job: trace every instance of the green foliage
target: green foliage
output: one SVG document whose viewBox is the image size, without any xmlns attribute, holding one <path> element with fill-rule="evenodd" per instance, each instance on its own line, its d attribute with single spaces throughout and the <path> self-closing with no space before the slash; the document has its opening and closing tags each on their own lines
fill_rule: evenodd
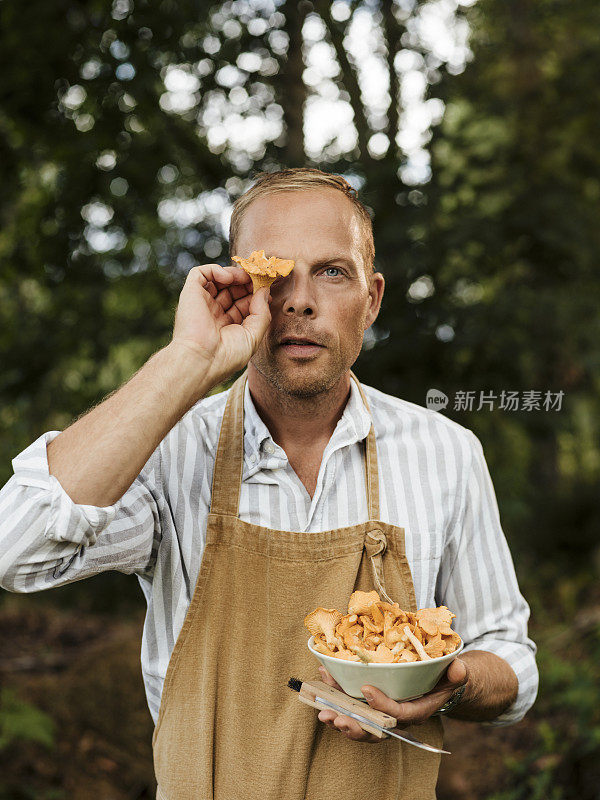
<svg viewBox="0 0 600 800">
<path fill-rule="evenodd" d="M 37 742 L 48 748 L 52 748 L 54 744 L 54 723 L 48 715 L 32 705 L 20 699 L 14 691 L 8 688 L 3 688 L 0 693 L 0 753 L 16 742 Z"/>
<path fill-rule="evenodd" d="M 530 592 L 535 630 L 533 635 L 538 647 L 537 659 L 541 677 L 540 689 L 535 708 L 536 726 L 535 739 L 523 760 L 510 759 L 506 765 L 508 769 L 507 788 L 488 796 L 487 800 L 595 800 L 600 776 L 600 606 L 596 581 L 586 572 L 565 576 L 555 567 L 547 567 L 535 580 L 537 587 L 536 592 Z"/>
<path fill-rule="evenodd" d="M 66 800 L 66 795 L 64 791 L 60 789 L 40 789 L 36 787 L 30 787 L 21 785 L 18 787 L 11 787 L 4 789 L 0 784 L 0 800 Z"/>
<path fill-rule="evenodd" d="M 588 558 L 597 544 L 599 512 L 595 487 L 600 477 L 599 383 L 600 367 L 600 274 L 596 266 L 600 243 L 600 151 L 590 145 L 600 112 L 596 75 L 598 62 L 597 37 L 600 9 L 597 3 L 541 2 L 530 0 L 481 0 L 468 11 L 473 59 L 461 76 L 446 76 L 429 91 L 445 101 L 446 113 L 431 142 L 432 178 L 413 198 L 412 221 L 398 249 L 405 274 L 390 274 L 381 322 L 390 332 L 389 340 L 361 361 L 362 374 L 385 390 L 423 404 L 427 389 L 433 385 L 453 397 L 458 390 L 500 393 L 504 390 L 565 392 L 561 411 L 519 411 L 481 410 L 445 412 L 480 435 L 497 490 L 503 520 L 513 547 L 547 557 L 566 556 L 574 563 Z M 405 208 L 375 217 L 378 245 L 390 249 L 398 239 L 397 229 L 400 219 L 410 220 Z M 409 284 L 425 274 L 432 288 L 426 297 L 406 297 Z M 438 336 L 441 325 L 451 334 Z"/>
</svg>

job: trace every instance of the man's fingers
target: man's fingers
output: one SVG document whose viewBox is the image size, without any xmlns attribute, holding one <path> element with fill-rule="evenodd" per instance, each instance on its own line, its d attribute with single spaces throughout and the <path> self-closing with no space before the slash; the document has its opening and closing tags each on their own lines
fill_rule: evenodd
<svg viewBox="0 0 600 800">
<path fill-rule="evenodd" d="M 192 280 L 197 280 L 205 289 L 211 281 L 218 289 L 233 283 L 240 284 L 246 284 L 251 283 L 251 279 L 248 273 L 240 267 L 234 267 L 232 266 L 224 267 L 218 264 L 207 264 L 192 268 L 188 274 L 187 279 Z"/>
<path fill-rule="evenodd" d="M 450 685 L 454 683 L 457 687 L 465 683 L 467 679 L 467 664 L 459 658 L 455 658 L 450 664 L 446 672 L 446 677 Z"/>
<path fill-rule="evenodd" d="M 365 733 L 356 721 L 349 717 L 344 715 L 337 715 L 334 721 L 334 726 L 339 730 L 347 734 L 349 738 L 356 739 Z"/>
<path fill-rule="evenodd" d="M 455 689 L 455 687 L 437 691 L 433 691 L 420 698 L 411 701 L 397 702 L 388 697 L 384 693 L 372 686 L 365 686 L 361 688 L 371 707 L 389 714 L 397 719 L 400 727 L 422 723 L 438 710 L 450 697 Z"/>
<path fill-rule="evenodd" d="M 358 722 L 347 716 L 338 714 L 335 710 L 326 709 L 319 712 L 318 719 L 331 727 L 335 728 L 343 733 L 351 740 L 374 743 L 382 740 L 362 729 Z M 324 667 L 320 665 L 319 672 L 324 683 L 341 691 L 344 691 Z"/>
<path fill-rule="evenodd" d="M 332 725 L 334 720 L 338 716 L 336 711 L 325 709 L 327 710 L 321 710 L 318 715 L 318 719 L 326 724 Z"/>
<path fill-rule="evenodd" d="M 468 671 L 466 663 L 459 659 L 455 659 L 449 666 L 434 688 L 430 693 L 431 695 L 449 690 L 453 691 L 467 682 L 468 678 Z"/>
<path fill-rule="evenodd" d="M 404 708 L 409 703 L 401 703 L 393 700 L 378 689 L 370 685 L 366 685 L 360 688 L 372 709 L 373 708 L 395 717 L 400 720 L 400 717 L 405 715 L 408 709 Z"/>
<path fill-rule="evenodd" d="M 268 300 L 269 291 L 268 287 L 262 287 L 251 297 L 248 308 L 248 314 L 243 321 L 242 325 L 253 337 L 257 346 L 262 339 L 266 332 L 271 320 L 271 315 Z"/>
<path fill-rule="evenodd" d="M 341 687 L 323 666 L 319 666 L 319 672 L 324 683 L 328 684 L 328 685 L 341 691 L 343 691 L 342 687 Z"/>
<path fill-rule="evenodd" d="M 270 315 L 270 309 L 268 301 L 269 293 L 269 287 L 261 287 L 257 292 L 250 296 L 249 307 L 249 314 L 251 315 L 264 316 L 265 314 Z"/>
<path fill-rule="evenodd" d="M 318 715 L 319 720 L 330 727 L 339 731 L 352 740 L 373 743 L 383 740 L 362 729 L 356 721 L 351 718 L 344 715 L 338 715 L 335 711 L 329 710 L 321 710 Z"/>
<path fill-rule="evenodd" d="M 338 715 L 333 722 L 334 727 L 336 728 L 346 735 L 346 737 L 354 741 L 373 742 L 377 742 L 381 741 L 379 738 L 368 732 L 362 729 L 358 722 L 347 716 L 343 715 Z"/>
<path fill-rule="evenodd" d="M 226 313 L 234 304 L 238 300 L 251 296 L 246 285 L 230 285 L 232 286 L 220 290 L 217 295 L 212 295 L 216 301 Z M 210 292 L 210 288 L 214 284 L 207 284 L 207 288 Z"/>
<path fill-rule="evenodd" d="M 227 302 L 230 305 L 237 300 L 248 296 L 252 297 L 252 287 L 247 284 L 231 284 L 231 285 L 219 291 L 217 299 L 226 310 L 228 307 Z"/>
<path fill-rule="evenodd" d="M 254 296 L 250 291 L 250 294 L 244 286 L 231 286 L 231 294 L 235 297 L 235 289 L 243 293 L 226 309 L 225 315 L 229 322 L 237 324 L 242 324 L 245 319 L 252 313 L 256 313 L 255 309 L 252 305 Z M 271 299 L 269 295 L 268 299 L 269 303 Z M 270 313 L 270 305 L 269 307 L 269 315 Z"/>
<path fill-rule="evenodd" d="M 248 313 L 247 307 L 248 305 L 247 303 L 245 307 L 238 304 L 242 301 L 238 301 L 230 307 L 225 313 L 225 318 L 229 323 L 238 324 L 242 324 L 245 317 Z"/>
</svg>

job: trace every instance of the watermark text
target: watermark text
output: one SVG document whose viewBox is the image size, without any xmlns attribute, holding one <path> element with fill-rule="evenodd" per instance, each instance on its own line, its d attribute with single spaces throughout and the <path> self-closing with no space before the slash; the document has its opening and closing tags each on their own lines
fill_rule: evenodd
<svg viewBox="0 0 600 800">
<path fill-rule="evenodd" d="M 454 394 L 452 402 L 448 395 L 438 389 L 432 388 L 427 391 L 426 398 L 426 407 L 438 411 L 447 408 L 457 411 L 469 411 L 496 410 L 509 412 L 522 411 L 526 412 L 535 411 L 561 411 L 564 397 L 564 391 L 550 391 L 526 390 L 520 391 L 504 390 L 497 392 L 483 390 L 479 391 L 471 390 L 457 390 Z"/>
</svg>

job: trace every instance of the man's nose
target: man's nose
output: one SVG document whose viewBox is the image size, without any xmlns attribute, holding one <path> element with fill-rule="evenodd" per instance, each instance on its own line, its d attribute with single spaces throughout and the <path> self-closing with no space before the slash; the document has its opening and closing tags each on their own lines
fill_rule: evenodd
<svg viewBox="0 0 600 800">
<path fill-rule="evenodd" d="M 316 311 L 316 299 L 314 295 L 314 288 L 310 277 L 308 276 L 299 274 L 295 275 L 292 273 L 283 280 L 281 288 L 283 299 L 283 312 L 292 315 L 313 316 Z"/>
</svg>

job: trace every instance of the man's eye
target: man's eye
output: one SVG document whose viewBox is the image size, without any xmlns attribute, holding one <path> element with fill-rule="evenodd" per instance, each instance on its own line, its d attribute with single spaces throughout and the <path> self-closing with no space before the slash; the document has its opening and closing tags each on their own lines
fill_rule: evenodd
<svg viewBox="0 0 600 800">
<path fill-rule="evenodd" d="M 335 270 L 336 271 L 340 274 L 342 274 L 340 268 L 336 267 L 329 267 L 324 270 L 327 272 L 331 270 Z M 335 275 L 333 276 L 329 276 L 332 277 L 336 277 Z"/>
</svg>

